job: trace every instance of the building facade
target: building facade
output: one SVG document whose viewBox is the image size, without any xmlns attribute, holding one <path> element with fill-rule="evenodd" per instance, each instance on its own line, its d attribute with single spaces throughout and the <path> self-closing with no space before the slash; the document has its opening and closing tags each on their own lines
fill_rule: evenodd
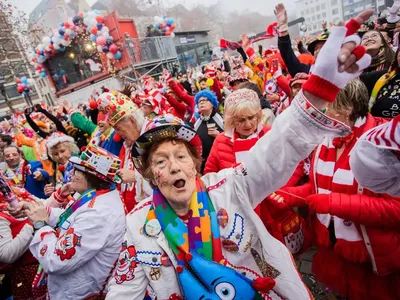
<svg viewBox="0 0 400 300">
<path fill-rule="evenodd" d="M 375 10 L 375 13 L 383 12 L 386 8 L 392 6 L 394 1 L 390 0 L 342 0 L 343 4 L 343 17 L 346 21 L 354 17 L 362 11 L 366 9 L 370 9 L 371 8 Z"/>
</svg>

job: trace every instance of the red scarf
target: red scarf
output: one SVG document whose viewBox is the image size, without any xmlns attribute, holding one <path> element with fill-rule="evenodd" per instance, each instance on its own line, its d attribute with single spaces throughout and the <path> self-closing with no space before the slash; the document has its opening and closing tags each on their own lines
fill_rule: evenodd
<svg viewBox="0 0 400 300">
<path fill-rule="evenodd" d="M 349 155 L 357 140 L 363 133 L 373 127 L 377 125 L 377 120 L 370 115 L 365 118 L 361 118 L 357 120 L 353 129 L 353 133 L 343 138 L 325 138 L 322 144 L 317 148 L 314 160 L 314 171 L 316 190 L 317 194 L 329 194 L 335 192 L 339 193 L 354 194 L 358 194 L 358 185 L 350 168 L 349 159 Z M 368 253 L 363 240 L 359 226 L 350 221 L 326 214 L 317 214 L 315 227 L 317 243 L 322 246 L 329 247 L 330 243 L 328 227 L 333 221 L 337 241 L 334 247 L 335 251 L 347 260 L 355 262 L 364 262 L 368 260 Z M 337 150 L 343 146 L 345 147 L 343 152 L 336 162 L 336 156 Z"/>
<path fill-rule="evenodd" d="M 233 151 L 235 155 L 236 163 L 240 163 L 247 159 L 249 155 L 249 151 L 265 133 L 269 131 L 271 129 L 268 127 L 263 127 L 259 125 L 257 132 L 252 135 L 246 139 L 241 139 L 235 130 L 234 129 L 233 136 Z"/>
</svg>

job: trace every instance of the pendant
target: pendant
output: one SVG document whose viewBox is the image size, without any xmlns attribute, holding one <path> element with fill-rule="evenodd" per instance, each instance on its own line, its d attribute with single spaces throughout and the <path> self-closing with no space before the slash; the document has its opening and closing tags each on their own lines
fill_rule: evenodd
<svg viewBox="0 0 400 300">
<path fill-rule="evenodd" d="M 157 267 L 156 269 L 156 267 L 152 267 L 149 273 L 151 280 L 156 281 L 160 279 L 161 277 L 161 268 Z"/>
<path fill-rule="evenodd" d="M 168 267 L 172 266 L 172 263 L 170 259 L 166 253 L 164 252 L 161 257 L 161 264 L 166 267 Z"/>
<path fill-rule="evenodd" d="M 217 220 L 219 225 L 223 228 L 225 228 L 227 226 L 229 219 L 229 217 L 227 211 L 224 209 L 222 208 L 218 211 L 217 216 Z"/>
<path fill-rule="evenodd" d="M 148 235 L 154 237 L 158 235 L 161 231 L 161 226 L 158 220 L 156 219 L 152 219 L 148 221 L 145 226 L 145 230 L 147 234 Z"/>
</svg>

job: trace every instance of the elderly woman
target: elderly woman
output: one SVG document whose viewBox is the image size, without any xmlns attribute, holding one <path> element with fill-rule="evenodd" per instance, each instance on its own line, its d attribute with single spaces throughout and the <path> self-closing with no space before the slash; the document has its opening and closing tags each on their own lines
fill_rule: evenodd
<svg viewBox="0 0 400 300">
<path fill-rule="evenodd" d="M 118 191 L 110 187 L 114 183 L 119 183 L 120 179 L 116 174 L 121 162 L 118 158 L 105 150 L 89 144 L 87 148 L 79 157 L 71 157 L 70 161 L 74 167 L 71 183 L 67 185 L 69 189 L 80 194 L 79 198 L 73 201 L 65 210 L 55 207 L 62 195 L 55 195 L 53 200 L 48 201 L 47 207 L 40 202 L 25 203 L 22 208 L 28 217 L 33 227 L 34 233 L 33 239 L 30 245 L 30 250 L 42 266 L 44 271 L 48 274 L 48 283 L 49 295 L 51 299 L 85 299 L 96 295 L 103 294 L 107 282 L 111 274 L 116 260 L 120 251 L 125 229 L 125 213 L 123 204 Z"/>
<path fill-rule="evenodd" d="M 398 299 L 400 295 L 400 288 L 394 288 L 400 281 L 400 264 L 396 262 L 396 258 L 400 254 L 398 241 L 400 237 L 398 230 L 400 223 L 400 204 L 398 200 L 383 194 L 376 194 L 361 186 L 354 178 L 353 172 L 349 164 L 349 155 L 357 141 L 365 132 L 385 121 L 381 119 L 372 117 L 368 112 L 368 95 L 367 90 L 363 83 L 358 80 L 353 80 L 339 94 L 335 103 L 328 106 L 327 114 L 346 124 L 352 128 L 352 133 L 347 136 L 339 138 L 326 138 L 317 148 L 311 164 L 310 175 L 310 182 L 304 186 L 295 188 L 289 188 L 286 192 L 297 197 L 282 194 L 285 199 L 284 203 L 293 206 L 307 203 L 312 211 L 316 213 L 313 219 L 313 227 L 318 253 L 314 256 L 313 269 L 316 279 L 336 291 L 342 296 L 351 299 Z"/>
<path fill-rule="evenodd" d="M 48 137 L 46 144 L 49 155 L 55 165 L 55 172 L 52 178 L 52 183 L 45 186 L 44 192 L 47 196 L 51 195 L 54 191 L 62 185 L 68 183 L 71 179 L 72 175 L 73 165 L 69 160 L 72 155 L 79 153 L 79 149 L 75 143 L 74 139 L 70 136 L 64 134 L 60 132 L 56 132 Z"/>
<path fill-rule="evenodd" d="M 340 89 L 347 81 L 359 75 L 359 71 L 368 66 L 370 59 L 365 55 L 354 66 L 347 59 L 357 44 L 347 43 L 341 48 L 348 30 L 344 27 L 336 27 L 321 52 L 312 75 L 292 104 L 276 121 L 271 131 L 262 137 L 250 151 L 249 159 L 235 167 L 199 177 L 200 155 L 200 140 L 194 131 L 172 116 L 159 117 L 148 124 L 145 131 L 136 141 L 133 155 L 136 166 L 152 183 L 155 188 L 152 198 L 139 205 L 128 217 L 126 239 L 118 263 L 117 269 L 108 294 L 107 299 L 140 299 L 144 296 L 147 286 L 151 286 L 158 299 L 261 299 L 265 296 L 274 299 L 312 299 L 311 295 L 301 280 L 289 251 L 266 231 L 253 209 L 270 193 L 285 184 L 300 161 L 306 157 L 324 137 L 348 133 L 349 127 L 326 116 L 320 111 L 325 109 L 328 101 L 333 101 Z M 368 11 L 358 17 L 358 21 L 364 22 L 374 12 Z M 338 71 L 342 65 L 353 73 Z M 325 90 L 328 86 L 332 87 L 328 95 Z M 353 21 L 350 34 L 355 26 Z"/>
</svg>

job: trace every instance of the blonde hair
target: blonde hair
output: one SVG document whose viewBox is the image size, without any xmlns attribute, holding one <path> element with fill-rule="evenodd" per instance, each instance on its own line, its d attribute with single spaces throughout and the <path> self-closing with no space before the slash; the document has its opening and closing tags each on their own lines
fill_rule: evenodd
<svg viewBox="0 0 400 300">
<path fill-rule="evenodd" d="M 73 155 L 73 153 L 79 153 L 80 151 L 77 145 L 73 142 L 68 141 L 66 142 L 62 142 L 57 144 L 50 149 L 49 148 L 48 154 L 53 161 L 54 161 L 54 159 L 52 155 L 52 151 L 56 148 L 60 146 L 62 144 L 66 145 Z"/>
<path fill-rule="evenodd" d="M 240 116 L 257 114 L 258 123 L 262 118 L 262 114 L 261 105 L 258 96 L 254 91 L 247 89 L 241 89 L 240 91 L 246 91 L 247 93 L 251 93 L 251 97 L 237 98 L 233 101 L 225 101 L 224 112 L 224 123 L 225 131 L 229 131 L 235 127 L 235 118 Z"/>
<path fill-rule="evenodd" d="M 368 101 L 369 103 L 368 89 L 362 81 L 358 79 L 354 79 L 347 84 L 346 87 L 341 90 L 337 96 L 335 102 L 331 103 L 327 109 L 331 108 L 335 111 L 339 112 L 343 112 L 347 111 L 351 112 L 349 117 L 351 121 L 356 121 L 360 117 L 365 117 L 368 113 Z"/>
</svg>

